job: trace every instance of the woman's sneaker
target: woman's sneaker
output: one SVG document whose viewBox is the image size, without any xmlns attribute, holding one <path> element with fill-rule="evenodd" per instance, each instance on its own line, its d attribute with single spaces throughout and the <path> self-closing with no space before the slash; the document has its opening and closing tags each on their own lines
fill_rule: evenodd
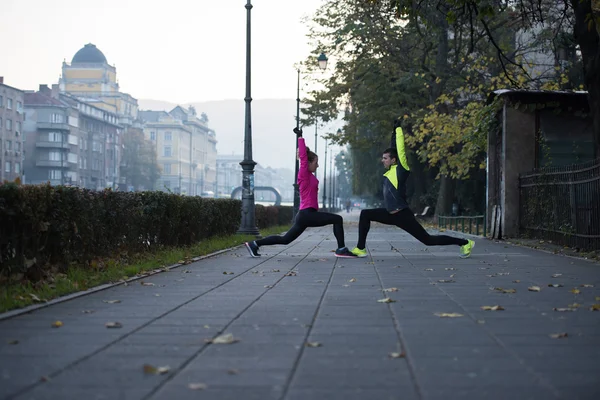
<svg viewBox="0 0 600 400">
<path fill-rule="evenodd" d="M 365 249 L 360 249 L 357 247 L 355 247 L 351 252 L 357 257 L 361 258 L 366 257 L 368 255 L 365 247 Z"/>
<path fill-rule="evenodd" d="M 345 248 L 338 249 L 335 251 L 335 255 L 336 257 L 347 258 L 356 258 L 357 256 L 351 252 L 349 251 L 347 247 L 343 247 Z"/>
<path fill-rule="evenodd" d="M 253 242 L 245 242 L 245 245 L 249 252 L 252 257 L 258 257 L 262 256 L 258 253 L 258 248 L 259 248 L 255 241 L 251 241 Z"/>
<path fill-rule="evenodd" d="M 475 244 L 475 242 L 471 240 L 468 240 L 468 243 L 462 246 L 461 247 L 461 252 L 460 257 L 463 258 L 469 258 L 471 255 L 472 249 L 474 248 Z"/>
</svg>

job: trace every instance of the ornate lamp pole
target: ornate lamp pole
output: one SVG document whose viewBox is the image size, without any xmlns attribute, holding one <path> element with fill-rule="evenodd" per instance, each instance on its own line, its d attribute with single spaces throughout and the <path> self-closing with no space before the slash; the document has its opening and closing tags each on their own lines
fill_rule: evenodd
<svg viewBox="0 0 600 400">
<path fill-rule="evenodd" d="M 257 235 L 259 234 L 255 221 L 254 181 L 254 167 L 257 163 L 252 160 L 252 137 L 251 114 L 251 11 L 252 7 L 251 0 L 248 0 L 245 6 L 247 10 L 247 29 L 246 52 L 246 75 L 245 116 L 245 134 L 244 159 L 240 164 L 243 170 L 242 185 L 242 207 L 241 224 L 237 233 Z"/>
<path fill-rule="evenodd" d="M 326 138 L 325 147 L 325 155 L 324 168 L 323 195 L 323 208 L 327 208 L 327 202 L 326 204 L 327 199 L 326 195 L 327 189 L 327 151 L 328 149 L 327 140 Z"/>
<path fill-rule="evenodd" d="M 294 153 L 295 159 L 294 190 L 293 213 L 293 220 L 298 212 L 300 200 L 299 195 L 299 189 L 297 179 L 299 168 L 299 161 L 297 157 L 298 149 L 298 143 L 296 138 L 296 152 Z M 300 129 L 300 70 L 298 67 L 297 72 L 297 96 L 296 100 L 297 104 L 296 117 L 296 128 Z"/>
</svg>

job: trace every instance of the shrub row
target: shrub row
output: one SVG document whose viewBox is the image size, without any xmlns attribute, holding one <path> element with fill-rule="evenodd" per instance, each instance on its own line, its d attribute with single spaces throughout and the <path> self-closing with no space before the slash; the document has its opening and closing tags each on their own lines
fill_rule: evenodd
<svg viewBox="0 0 600 400">
<path fill-rule="evenodd" d="M 5 184 L 0 186 L 0 275 L 9 275 L 13 273 L 26 273 L 28 268 L 50 265 L 66 267 L 70 263 L 88 264 L 95 259 L 115 256 L 126 253 L 137 254 L 165 247 L 190 245 L 208 237 L 234 234 L 239 227 L 241 216 L 241 201 L 232 199 L 212 199 L 178 195 L 161 192 L 116 192 L 111 190 L 95 191 L 73 187 Z M 289 223 L 291 219 L 291 207 L 265 207 L 256 205 L 256 223 L 259 228 Z"/>
</svg>

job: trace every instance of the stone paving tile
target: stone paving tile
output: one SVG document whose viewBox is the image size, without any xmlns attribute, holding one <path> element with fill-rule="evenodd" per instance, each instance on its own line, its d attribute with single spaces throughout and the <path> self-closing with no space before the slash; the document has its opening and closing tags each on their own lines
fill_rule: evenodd
<svg viewBox="0 0 600 400">
<path fill-rule="evenodd" d="M 597 399 L 597 360 L 600 355 L 600 314 L 587 310 L 600 294 L 600 269 L 592 263 L 479 239 L 471 259 L 459 260 L 457 247 L 426 248 L 398 229 L 374 224 L 367 240 L 371 255 L 364 259 L 336 259 L 331 251 L 336 245 L 330 228 L 310 229 L 291 245 L 265 248 L 260 259 L 249 258 L 244 247 L 144 279 L 155 286 L 142 286 L 139 281 L 95 293 L 0 322 L 0 398 L 38 399 L 71 398 L 143 399 L 182 398 L 223 399 L 445 399 Z M 241 341 L 230 345 L 210 345 L 204 341 L 222 333 L 231 333 Z M 143 363 L 171 366 L 169 373 L 159 376 L 144 375 Z M 574 302 L 582 305 L 576 312 L 562 313 L 553 311 L 553 307 L 566 307 Z M 353 247 L 357 224 L 348 224 L 347 243 Z M 480 306 L 501 304 L 505 311 L 482 312 Z M 438 318 L 435 312 L 456 312 L 464 315 L 459 318 Z M 122 329 L 105 329 L 108 320 L 124 323 Z M 551 339 L 548 334 L 568 331 L 568 339 Z M 207 383 L 206 390 L 190 390 L 188 383 Z M 405 351 L 406 358 L 391 359 L 388 353 Z M 513 294 L 498 293 L 496 287 L 517 289 Z M 386 296 L 396 301 L 386 305 L 376 301 Z M 65 325 L 55 330 L 49 325 L 59 319 Z M 530 285 L 541 286 L 541 293 L 526 290 Z M 321 347 L 305 347 L 306 342 L 321 342 Z M 550 288 L 548 283 L 562 283 L 564 287 Z M 399 291 L 385 293 L 381 289 L 394 287 Z M 49 382 L 40 382 L 40 376 L 50 376 Z M 122 302 L 114 304 L 105 303 L 116 298 Z M 293 268 L 296 276 L 284 276 Z"/>
</svg>

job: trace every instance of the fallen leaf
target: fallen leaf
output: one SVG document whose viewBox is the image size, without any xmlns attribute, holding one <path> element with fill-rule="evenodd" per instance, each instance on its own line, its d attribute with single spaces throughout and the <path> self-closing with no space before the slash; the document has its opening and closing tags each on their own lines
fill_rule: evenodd
<svg viewBox="0 0 600 400">
<path fill-rule="evenodd" d="M 433 271 L 435 270 L 431 268 L 428 268 L 424 269 L 424 271 Z"/>
<path fill-rule="evenodd" d="M 553 308 L 554 311 L 561 312 L 567 312 L 576 311 L 576 308 Z"/>
<path fill-rule="evenodd" d="M 590 311 L 600 311 L 600 304 L 594 304 L 590 307 Z"/>
<path fill-rule="evenodd" d="M 187 269 L 185 270 L 183 270 L 182 273 L 192 273 L 192 271 Z"/>
<path fill-rule="evenodd" d="M 451 279 L 440 279 L 442 280 L 438 280 L 438 282 L 443 283 L 454 283 L 455 281 Z"/>
<path fill-rule="evenodd" d="M 573 289 L 569 291 L 574 294 L 579 294 L 581 293 L 579 289 L 573 288 Z"/>
<path fill-rule="evenodd" d="M 7 342 L 9 345 L 17 345 L 19 342 L 19 340 L 11 340 Z"/>
<path fill-rule="evenodd" d="M 224 334 L 216 337 L 213 339 L 208 339 L 207 341 L 208 343 L 217 344 L 231 344 L 235 343 L 239 341 L 239 339 L 235 338 L 234 338 L 233 334 L 229 333 L 228 334 Z"/>
<path fill-rule="evenodd" d="M 497 274 L 499 276 L 509 275 L 511 273 L 507 272 L 502 272 Z"/>
<path fill-rule="evenodd" d="M 205 329 L 209 329 L 210 327 L 210 325 L 205 325 L 203 326 Z"/>
<path fill-rule="evenodd" d="M 190 383 L 188 386 L 189 389 L 194 390 L 203 390 L 207 389 L 208 386 L 206 384 L 202 383 Z"/>
<path fill-rule="evenodd" d="M 449 271 L 453 271 L 457 269 L 452 267 L 450 268 L 445 268 L 445 270 Z"/>
<path fill-rule="evenodd" d="M 393 353 L 389 353 L 389 357 L 394 359 L 399 358 L 405 358 L 406 356 L 405 352 L 391 352 Z"/>
<path fill-rule="evenodd" d="M 578 308 L 582 305 L 581 304 L 575 303 L 571 304 L 569 304 L 568 307 L 571 308 Z"/>
<path fill-rule="evenodd" d="M 110 304 L 114 304 L 121 303 L 121 300 L 105 300 L 102 302 Z"/>
<path fill-rule="evenodd" d="M 226 372 L 230 375 L 237 375 L 239 372 L 239 370 L 235 369 L 230 369 Z"/>
<path fill-rule="evenodd" d="M 155 286 L 155 284 L 151 282 L 146 282 L 142 281 L 139 283 L 143 286 Z"/>
<path fill-rule="evenodd" d="M 592 288 L 595 286 L 592 284 L 581 284 L 580 287 L 588 288 Z"/>
<path fill-rule="evenodd" d="M 235 272 L 231 272 L 223 271 L 223 274 L 226 275 L 233 275 L 234 273 Z"/>
<path fill-rule="evenodd" d="M 456 274 L 452 274 L 448 277 L 453 278 L 454 278 Z"/>
<path fill-rule="evenodd" d="M 556 278 L 562 276 L 562 274 L 560 273 L 555 273 L 557 274 L 554 274 L 553 273 L 552 278 Z"/>
<path fill-rule="evenodd" d="M 485 324 L 485 320 L 477 320 L 476 322 L 479 324 Z"/>
<path fill-rule="evenodd" d="M 50 378 L 46 376 L 42 376 L 41 378 L 40 376 L 40 381 L 45 382 L 51 381 L 50 380 Z"/>
<path fill-rule="evenodd" d="M 520 283 L 520 280 L 514 280 L 511 282 L 516 283 Z"/>
<path fill-rule="evenodd" d="M 295 271 L 290 271 L 283 276 L 297 276 L 297 272 Z"/>
<path fill-rule="evenodd" d="M 344 284 L 344 285 L 341 286 L 345 287 L 350 287 L 350 285 Z"/>
<path fill-rule="evenodd" d="M 497 287 L 493 289 L 502 293 L 504 293 L 511 294 L 516 293 L 516 289 L 506 289 L 498 287 Z"/>
<path fill-rule="evenodd" d="M 82 313 L 87 314 L 91 314 L 95 312 L 94 310 L 82 310 Z"/>
<path fill-rule="evenodd" d="M 315 347 L 320 347 L 323 345 L 319 342 L 306 342 L 305 345 L 306 347 L 317 348 Z"/>
<path fill-rule="evenodd" d="M 441 318 L 454 318 L 461 317 L 465 316 L 463 314 L 455 313 L 437 313 L 433 314 Z"/>
<path fill-rule="evenodd" d="M 481 309 L 485 311 L 500 311 L 505 310 L 502 306 L 498 305 L 494 305 L 496 306 L 482 306 Z"/>
<path fill-rule="evenodd" d="M 563 287 L 563 285 L 561 284 L 548 284 L 548 287 L 558 288 L 559 287 Z"/>
<path fill-rule="evenodd" d="M 351 283 L 358 281 L 355 279 L 357 278 L 352 278 L 348 281 Z"/>
<path fill-rule="evenodd" d="M 46 302 L 46 300 L 42 299 L 41 299 L 36 295 L 32 293 L 30 293 L 29 296 L 31 297 L 33 301 L 38 302 Z"/>
<path fill-rule="evenodd" d="M 63 326 L 63 322 L 61 321 L 56 321 L 50 325 L 54 328 L 58 328 Z"/>
<path fill-rule="evenodd" d="M 527 290 L 535 292 L 540 292 L 541 290 L 542 289 L 538 286 L 531 286 L 527 288 L 529 289 Z"/>
<path fill-rule="evenodd" d="M 145 374 L 156 375 L 160 375 L 169 372 L 170 368 L 169 366 L 157 367 L 147 364 L 143 365 L 143 370 Z"/>
<path fill-rule="evenodd" d="M 107 322 L 105 325 L 106 328 L 122 328 L 122 324 L 118 322 Z"/>
<path fill-rule="evenodd" d="M 387 297 L 386 298 L 378 300 L 377 301 L 377 302 L 382 303 L 392 303 L 396 301 L 391 299 L 392 298 Z"/>
<path fill-rule="evenodd" d="M 272 272 L 280 272 L 280 270 L 278 269 L 273 269 Z"/>
<path fill-rule="evenodd" d="M 157 297 L 161 297 L 161 295 L 160 294 L 156 294 L 153 296 Z"/>
<path fill-rule="evenodd" d="M 565 332 L 561 333 L 557 333 L 551 334 L 549 336 L 554 339 L 565 338 L 569 337 L 567 336 L 569 335 Z"/>
<path fill-rule="evenodd" d="M 398 290 L 398 288 L 394 287 L 390 288 L 388 288 L 381 290 L 384 292 L 397 292 Z"/>
<path fill-rule="evenodd" d="M 272 285 L 265 285 L 264 288 L 268 288 L 269 289 L 273 287 Z"/>
</svg>

